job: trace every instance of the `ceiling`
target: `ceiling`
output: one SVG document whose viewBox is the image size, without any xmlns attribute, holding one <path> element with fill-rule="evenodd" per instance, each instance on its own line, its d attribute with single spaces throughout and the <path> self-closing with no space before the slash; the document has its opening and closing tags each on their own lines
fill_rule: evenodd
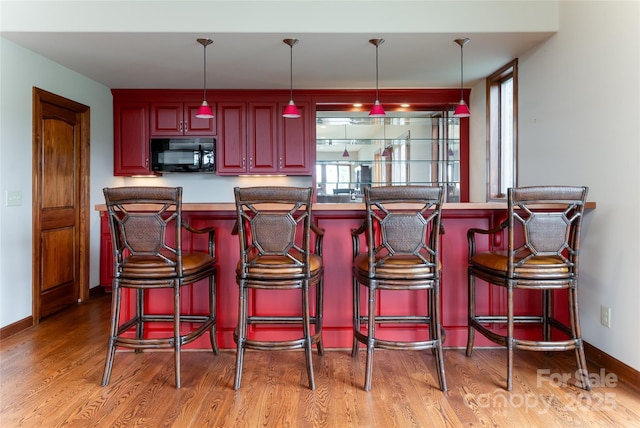
<svg viewBox="0 0 640 428">
<path fill-rule="evenodd" d="M 549 32 L 517 32 L 452 34 L 448 33 L 393 33 L 389 34 L 351 33 L 306 33 L 302 34 L 268 33 L 172 33 L 28 32 L 0 32 L 1 36 L 110 88 L 198 89 L 203 87 L 203 46 L 196 42 L 197 38 L 211 38 L 214 42 L 206 48 L 208 89 L 289 89 L 290 47 L 281 41 L 285 38 L 299 38 L 299 43 L 293 47 L 293 89 L 358 89 L 375 87 L 375 47 L 367 41 L 372 38 L 384 38 L 386 42 L 379 47 L 379 89 L 460 87 L 460 47 L 452 40 L 466 36 L 471 40 L 464 48 L 464 78 L 466 87 L 472 86 L 503 65 L 542 43 L 555 33 Z"/>
</svg>

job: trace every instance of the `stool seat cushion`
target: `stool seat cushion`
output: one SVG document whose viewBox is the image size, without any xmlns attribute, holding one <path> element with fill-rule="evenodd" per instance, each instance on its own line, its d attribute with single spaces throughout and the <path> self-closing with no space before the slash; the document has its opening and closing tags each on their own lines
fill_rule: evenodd
<svg viewBox="0 0 640 428">
<path fill-rule="evenodd" d="M 304 264 L 298 265 L 289 257 L 277 255 L 265 255 L 255 257 L 249 260 L 250 264 L 247 273 L 249 277 L 258 278 L 280 278 L 284 276 L 299 276 L 304 274 Z M 316 254 L 310 254 L 310 272 L 312 277 L 319 273 L 322 266 L 322 258 Z M 241 261 L 239 261 L 236 269 L 237 273 L 241 274 Z M 300 257 L 295 259 L 300 261 Z"/>
<path fill-rule="evenodd" d="M 398 276 L 411 277 L 417 277 L 421 278 L 433 276 L 435 272 L 432 266 L 426 264 L 418 257 L 411 255 L 394 255 L 385 260 L 384 264 L 378 265 L 375 270 L 376 276 L 381 279 L 387 277 L 397 278 Z M 369 268 L 369 258 L 367 253 L 361 253 L 355 257 L 353 264 L 354 267 L 361 275 L 368 276 Z"/>
<path fill-rule="evenodd" d="M 171 278 L 176 277 L 176 267 L 171 265 L 163 258 L 156 256 L 131 256 L 123 267 L 121 275 L 124 278 L 156 279 Z M 183 253 L 182 259 L 183 277 L 196 273 L 214 265 L 215 261 L 209 254 L 202 252 L 191 252 L 187 253 Z M 172 255 L 169 259 L 173 261 L 176 258 Z"/>
<path fill-rule="evenodd" d="M 542 276 L 546 278 L 552 275 L 561 278 L 565 278 L 569 276 L 569 271 L 566 263 L 560 256 L 535 256 L 525 261 L 523 265 L 515 268 L 514 274 L 520 277 L 529 277 Z M 506 276 L 508 268 L 508 257 L 506 251 L 492 251 L 490 252 L 484 252 L 473 255 L 470 260 L 471 265 L 483 269 L 492 271 Z M 521 256 L 514 259 L 515 263 L 521 261 L 524 257 Z"/>
</svg>

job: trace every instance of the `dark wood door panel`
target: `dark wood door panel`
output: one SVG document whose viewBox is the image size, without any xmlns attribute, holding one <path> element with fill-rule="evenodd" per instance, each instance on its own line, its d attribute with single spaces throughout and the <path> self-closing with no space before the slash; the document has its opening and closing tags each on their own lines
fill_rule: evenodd
<svg viewBox="0 0 640 428">
<path fill-rule="evenodd" d="M 88 282 L 85 250 L 87 238 L 85 206 L 87 188 L 88 166 L 88 107 L 43 91 L 35 90 L 34 105 L 34 193 L 33 197 L 34 221 L 34 268 L 33 277 L 34 321 L 58 311 L 79 301 L 88 291 Z"/>
</svg>

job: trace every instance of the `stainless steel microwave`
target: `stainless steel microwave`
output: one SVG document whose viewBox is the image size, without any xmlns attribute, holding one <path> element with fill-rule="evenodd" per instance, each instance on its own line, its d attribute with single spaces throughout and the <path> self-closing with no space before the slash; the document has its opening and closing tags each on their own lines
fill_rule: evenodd
<svg viewBox="0 0 640 428">
<path fill-rule="evenodd" d="M 152 138 L 151 143 L 152 171 L 164 173 L 167 172 L 215 172 L 215 138 Z"/>
</svg>

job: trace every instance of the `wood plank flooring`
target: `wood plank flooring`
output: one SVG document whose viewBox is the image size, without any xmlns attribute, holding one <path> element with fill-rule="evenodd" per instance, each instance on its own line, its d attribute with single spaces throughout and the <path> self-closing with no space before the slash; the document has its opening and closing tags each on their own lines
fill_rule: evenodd
<svg viewBox="0 0 640 428">
<path fill-rule="evenodd" d="M 106 337 L 110 297 L 103 296 L 77 306 L 0 342 L 0 427 L 385 427 L 626 427 L 640 427 L 640 393 L 615 379 L 615 374 L 609 373 L 601 380 L 598 367 L 590 367 L 593 379 L 603 381 L 590 393 L 573 386 L 575 365 L 573 352 L 557 353 L 550 357 L 538 352 L 517 352 L 513 392 L 505 392 L 506 355 L 503 350 L 477 349 L 469 359 L 461 349 L 445 349 L 445 368 L 449 392 L 443 393 L 438 389 L 433 355 L 429 352 L 375 351 L 372 391 L 363 392 L 364 350 L 353 360 L 349 350 L 328 350 L 323 358 L 314 353 L 316 391 L 308 390 L 302 352 L 246 352 L 242 388 L 238 391 L 233 391 L 234 351 L 223 351 L 219 357 L 204 351 L 184 351 L 182 358 L 182 389 L 176 390 L 173 385 L 173 358 L 171 352 L 116 353 L 110 386 L 100 387 L 106 348 Z"/>
</svg>

